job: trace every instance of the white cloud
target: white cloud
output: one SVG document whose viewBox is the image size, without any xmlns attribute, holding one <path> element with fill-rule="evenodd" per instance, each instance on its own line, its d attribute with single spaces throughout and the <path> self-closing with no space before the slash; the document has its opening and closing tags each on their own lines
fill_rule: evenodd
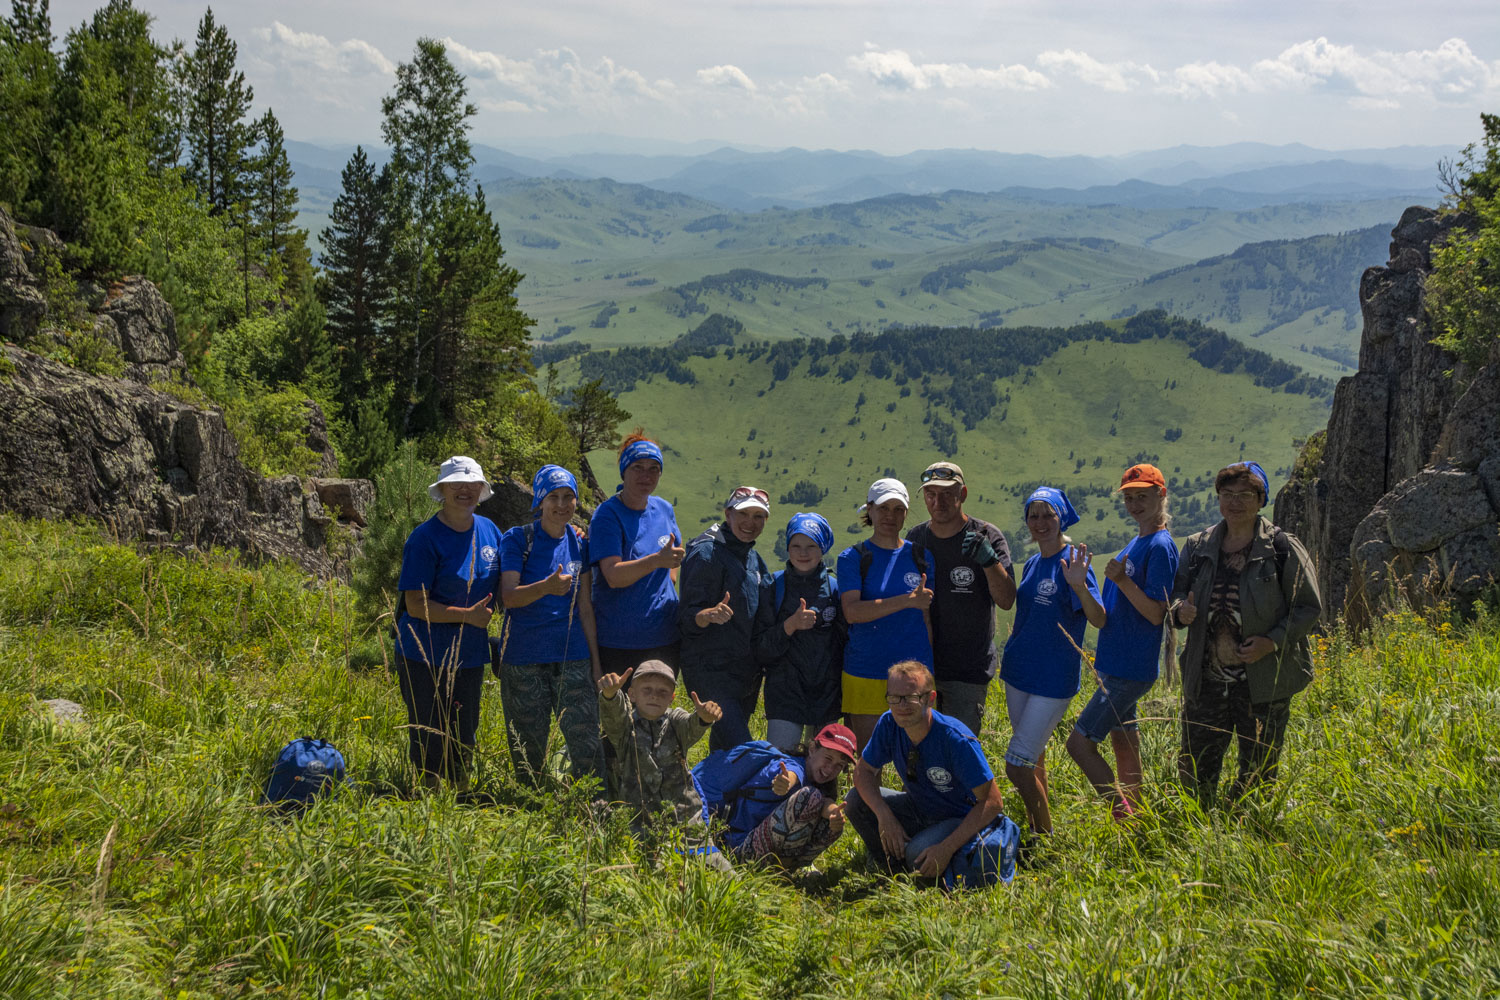
<svg viewBox="0 0 1500 1000">
<path fill-rule="evenodd" d="M 634 101 L 660 102 L 668 99 L 673 86 L 667 81 L 652 82 L 637 71 L 621 66 L 607 56 L 587 65 L 572 49 L 566 47 L 537 51 L 532 59 L 518 59 L 494 52 L 471 48 L 451 38 L 442 40 L 455 65 L 469 77 L 479 103 L 495 109 L 541 111 L 562 109 L 579 110 L 599 110 Z"/>
<path fill-rule="evenodd" d="M 753 80 L 736 65 L 718 65 L 696 71 L 697 78 L 701 83 L 711 86 L 744 90 L 753 93 L 757 88 Z"/>
<path fill-rule="evenodd" d="M 906 51 L 898 50 L 881 51 L 871 50 L 848 59 L 849 66 L 868 75 L 878 85 L 896 90 L 919 91 L 938 88 L 949 89 L 982 89 L 1037 90 L 1052 86 L 1047 77 L 1023 65 L 1003 65 L 996 68 L 972 67 L 964 63 L 915 63 Z"/>
<path fill-rule="evenodd" d="M 256 29 L 251 33 L 262 42 L 262 53 L 265 58 L 326 68 L 336 67 L 345 74 L 358 75 L 368 73 L 392 74 L 397 66 L 377 48 L 361 39 L 349 39 L 337 44 L 319 34 L 297 31 L 276 20 L 269 28 Z"/>
<path fill-rule="evenodd" d="M 1257 85 L 1250 75 L 1238 67 L 1210 61 L 1185 64 L 1175 69 L 1161 87 L 1165 92 L 1187 97 L 1205 97 L 1214 98 L 1227 94 L 1232 94 L 1254 89 Z"/>
<path fill-rule="evenodd" d="M 1133 88 L 1143 79 L 1158 83 L 1161 75 L 1148 64 L 1138 64 L 1131 61 L 1104 64 L 1086 53 L 1066 49 L 1044 51 L 1037 56 L 1036 62 L 1039 67 L 1057 73 L 1072 75 L 1087 83 L 1111 92 L 1125 92 Z"/>
</svg>

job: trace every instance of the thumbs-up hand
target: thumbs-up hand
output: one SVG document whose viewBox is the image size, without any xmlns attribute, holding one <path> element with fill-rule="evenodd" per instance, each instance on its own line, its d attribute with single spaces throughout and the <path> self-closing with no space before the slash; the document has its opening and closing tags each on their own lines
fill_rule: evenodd
<svg viewBox="0 0 1500 1000">
<path fill-rule="evenodd" d="M 827 821 L 831 832 L 838 834 L 842 830 L 845 820 L 845 804 L 841 799 L 825 803 L 821 811 L 822 818 Z"/>
<path fill-rule="evenodd" d="M 601 677 L 597 685 L 598 694 L 607 699 L 612 698 L 620 691 L 633 672 L 634 667 L 630 667 L 622 674 L 609 673 Z"/>
<path fill-rule="evenodd" d="M 673 569 L 680 566 L 685 556 L 685 547 L 681 546 L 675 533 L 669 536 L 669 542 L 661 548 L 656 555 L 659 568 Z"/>
<path fill-rule="evenodd" d="M 1106 564 L 1105 573 L 1106 578 L 1118 584 L 1126 578 L 1126 565 L 1124 559 L 1124 552 L 1122 552 Z"/>
<path fill-rule="evenodd" d="M 771 788 L 774 794 L 779 797 L 783 797 L 789 794 L 796 786 L 799 780 L 796 774 L 787 767 L 785 760 L 780 760 L 779 765 L 779 772 L 772 781 Z"/>
<path fill-rule="evenodd" d="M 1176 608 L 1176 617 L 1178 622 L 1184 626 L 1192 625 L 1198 613 L 1193 595 L 1190 591 L 1183 600 L 1179 602 Z"/>
<path fill-rule="evenodd" d="M 722 719 L 722 711 L 719 705 L 714 701 L 701 702 L 696 692 L 689 692 L 697 715 L 704 724 L 711 725 Z"/>
<path fill-rule="evenodd" d="M 567 593 L 571 590 L 574 579 L 572 575 L 563 572 L 563 566 L 559 565 L 549 577 L 542 581 L 544 592 L 550 595 L 562 595 Z"/>
<path fill-rule="evenodd" d="M 791 635 L 795 632 L 815 627 L 818 621 L 818 612 L 814 609 L 808 609 L 806 599 L 801 599 L 797 610 L 792 613 L 786 620 L 783 626 L 787 635 Z"/>
<path fill-rule="evenodd" d="M 732 619 L 734 612 L 730 605 L 730 593 L 726 591 L 721 601 L 716 605 L 703 609 L 696 614 L 695 618 L 701 626 L 723 624 Z"/>
<path fill-rule="evenodd" d="M 482 600 L 467 608 L 463 608 L 460 612 L 464 623 L 482 628 L 487 628 L 493 615 L 493 609 L 491 605 L 493 594 L 485 596 Z"/>
<path fill-rule="evenodd" d="M 927 611 L 931 604 L 935 593 L 927 587 L 927 577 L 923 573 L 920 584 L 908 595 L 912 607 Z"/>
</svg>

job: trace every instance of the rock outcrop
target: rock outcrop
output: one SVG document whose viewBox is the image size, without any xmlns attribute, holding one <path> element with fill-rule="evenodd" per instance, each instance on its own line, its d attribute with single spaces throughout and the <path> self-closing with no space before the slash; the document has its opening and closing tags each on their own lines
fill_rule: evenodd
<svg viewBox="0 0 1500 1000">
<path fill-rule="evenodd" d="M 1330 613 L 1343 612 L 1356 628 L 1399 599 L 1420 607 L 1445 599 L 1465 606 L 1500 575 L 1500 353 L 1478 372 L 1464 372 L 1454 357 L 1431 343 L 1434 335 L 1425 314 L 1424 281 L 1431 268 L 1431 249 L 1466 219 L 1415 207 L 1407 210 L 1394 230 L 1389 264 L 1365 271 L 1360 290 L 1364 322 L 1358 373 L 1339 381 L 1320 461 L 1308 477 L 1292 480 L 1276 498 L 1276 521 L 1302 538 L 1318 563 L 1321 590 Z"/>
<path fill-rule="evenodd" d="M 3 345 L 0 390 L 0 509 L 39 518 L 85 517 L 105 522 L 118 538 L 176 547 L 231 547 L 255 557 L 288 559 L 319 575 L 336 575 L 344 569 L 328 544 L 339 523 L 357 535 L 374 490 L 366 480 L 267 478 L 252 472 L 239 460 L 238 445 L 221 412 L 185 402 L 164 389 L 166 377 L 185 371 L 170 307 L 153 283 L 135 276 L 121 280 L 97 296 L 97 311 L 86 314 L 96 335 L 119 349 L 127 368 L 123 377 L 90 374 L 10 343 Z M 50 306 L 32 263 L 39 248 L 60 249 L 53 233 L 17 227 L 0 211 L 0 333 L 22 344 L 52 336 Z M 323 414 L 310 408 L 308 445 L 325 456 L 324 470 L 334 472 Z"/>
</svg>

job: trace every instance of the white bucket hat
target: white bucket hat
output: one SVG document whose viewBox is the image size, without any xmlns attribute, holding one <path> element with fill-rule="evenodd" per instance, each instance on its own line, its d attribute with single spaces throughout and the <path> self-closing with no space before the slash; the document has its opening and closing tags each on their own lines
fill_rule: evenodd
<svg viewBox="0 0 1500 1000">
<path fill-rule="evenodd" d="M 441 464 L 438 479 L 428 487 L 429 495 L 436 501 L 441 503 L 444 499 L 439 485 L 449 482 L 479 482 L 484 484 L 479 499 L 480 504 L 493 496 L 493 491 L 480 466 L 474 459 L 466 456 L 453 456 Z"/>
</svg>

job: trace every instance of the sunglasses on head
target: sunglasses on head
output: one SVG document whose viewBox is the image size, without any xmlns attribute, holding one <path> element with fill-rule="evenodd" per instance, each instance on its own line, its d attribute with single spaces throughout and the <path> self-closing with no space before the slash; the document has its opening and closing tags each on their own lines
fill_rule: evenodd
<svg viewBox="0 0 1500 1000">
<path fill-rule="evenodd" d="M 940 467 L 926 470 L 921 474 L 920 481 L 925 484 L 935 479 L 957 479 L 958 475 L 957 471 L 951 468 L 945 467 Z"/>
<path fill-rule="evenodd" d="M 767 492 L 763 489 L 745 486 L 734 489 L 729 498 L 729 503 L 748 498 L 754 498 L 769 504 L 769 497 Z"/>
</svg>

